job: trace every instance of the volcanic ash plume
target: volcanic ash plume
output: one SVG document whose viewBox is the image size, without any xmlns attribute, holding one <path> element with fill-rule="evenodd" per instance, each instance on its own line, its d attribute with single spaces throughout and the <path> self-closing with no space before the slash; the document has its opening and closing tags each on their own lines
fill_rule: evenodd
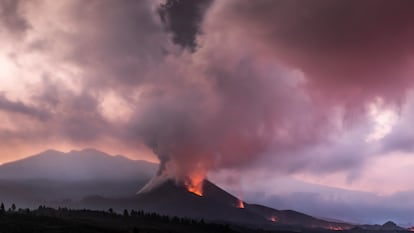
<svg viewBox="0 0 414 233">
<path fill-rule="evenodd" d="M 303 120 L 304 114 L 294 114 L 307 109 L 302 108 L 303 100 L 301 95 L 290 95 L 289 90 L 295 87 L 294 75 L 284 74 L 278 67 L 263 66 L 238 54 L 242 50 L 230 51 L 220 48 L 214 53 L 235 53 L 226 62 L 201 49 L 188 57 L 181 59 L 187 59 L 185 73 L 179 74 L 169 73 L 169 77 L 174 83 L 161 82 L 155 84 L 143 92 L 139 111 L 136 115 L 135 123 L 132 127 L 159 158 L 160 162 L 159 176 L 173 178 L 195 192 L 201 195 L 201 185 L 208 171 L 212 169 L 231 168 L 248 164 L 266 152 L 270 145 L 274 145 L 278 143 L 288 146 L 293 141 L 299 142 L 308 139 L 296 137 L 302 135 L 299 131 L 302 123 L 307 124 L 312 118 L 308 116 Z M 199 60 L 208 61 L 200 66 Z M 301 123 L 291 124 L 292 119 Z M 173 70 L 183 70 L 180 66 Z M 307 133 L 307 137 L 313 133 Z"/>
<path fill-rule="evenodd" d="M 402 98 L 407 87 L 413 84 L 400 68 L 406 67 L 404 62 L 413 49 L 403 38 L 412 38 L 412 14 L 406 10 L 411 7 L 390 9 L 385 1 L 371 2 L 360 5 L 360 1 L 352 1 L 345 4 L 322 0 L 311 4 L 286 1 L 262 1 L 215 1 L 208 10 L 203 21 L 198 21 L 202 33 L 195 38 L 198 45 L 191 53 L 183 51 L 168 55 L 152 79 L 147 81 L 141 89 L 139 109 L 130 128 L 149 146 L 161 161 L 158 177 L 172 178 L 198 195 L 202 195 L 202 182 L 210 170 L 246 166 L 266 154 L 278 156 L 296 154 L 295 150 L 302 149 L 326 139 L 342 118 L 341 112 L 360 110 L 368 103 L 379 98 L 389 102 L 397 101 Z M 382 47 L 389 43 L 397 52 L 390 57 Z M 381 25 L 393 25 L 397 33 L 389 33 L 381 29 Z M 379 10 L 368 14 L 359 14 L 360 7 L 367 10 L 377 6 Z M 353 22 L 355 14 L 362 23 L 355 24 L 356 30 L 343 22 Z M 381 22 L 372 31 L 372 23 L 377 20 Z M 390 22 L 388 15 L 401 15 Z M 336 35 L 347 35 L 351 41 L 342 41 L 345 37 Z M 342 14 L 323 14 L 329 10 Z M 285 14 L 285 12 L 301 12 L 297 18 L 296 14 Z M 394 82 L 387 82 L 391 76 Z"/>
<path fill-rule="evenodd" d="M 309 143 L 318 138 L 323 127 L 315 121 L 313 109 L 309 108 L 309 100 L 301 87 L 302 76 L 297 72 L 276 65 L 275 61 L 265 62 L 253 47 L 249 45 L 249 41 L 238 40 L 240 45 L 234 46 L 235 41 L 230 34 L 225 37 L 216 36 L 215 27 L 208 23 L 204 29 L 205 36 L 200 34 L 197 39 L 201 46 L 194 53 L 183 52 L 167 57 L 155 74 L 156 78 L 147 81 L 141 88 L 139 103 L 139 111 L 137 111 L 129 128 L 137 136 L 157 155 L 160 161 L 160 167 L 157 178 L 147 185 L 146 190 L 164 179 L 170 178 L 185 186 L 194 193 L 202 196 L 202 182 L 210 170 L 215 169 L 241 167 L 250 164 L 271 149 L 273 154 L 292 148 L 296 145 Z"/>
</svg>

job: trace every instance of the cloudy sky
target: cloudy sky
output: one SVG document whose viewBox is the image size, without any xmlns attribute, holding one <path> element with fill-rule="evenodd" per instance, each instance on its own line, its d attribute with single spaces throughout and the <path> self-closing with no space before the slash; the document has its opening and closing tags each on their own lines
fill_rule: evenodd
<svg viewBox="0 0 414 233">
<path fill-rule="evenodd" d="M 170 0 L 166 1 L 134 0 L 0 0 L 0 162 L 12 161 L 50 148 L 64 150 L 92 147 L 114 154 L 124 154 L 132 158 L 158 161 L 178 178 L 209 175 L 222 184 L 251 199 L 288 208 L 292 206 L 317 215 L 330 215 L 357 221 L 373 221 L 392 218 L 408 224 L 407 212 L 413 216 L 414 203 L 407 203 L 414 174 L 414 127 L 411 121 L 414 117 L 414 27 L 413 0 L 359 0 L 340 1 L 322 0 L 305 1 L 287 0 Z M 356 200 L 371 200 L 362 203 L 374 214 L 381 210 L 382 217 L 372 218 L 364 216 L 352 219 L 352 205 L 363 205 Z M 275 195 L 287 194 L 291 199 L 281 203 Z M 297 205 L 305 201 L 317 204 L 309 207 Z M 328 212 L 324 205 L 331 207 L 334 199 L 335 208 Z"/>
</svg>

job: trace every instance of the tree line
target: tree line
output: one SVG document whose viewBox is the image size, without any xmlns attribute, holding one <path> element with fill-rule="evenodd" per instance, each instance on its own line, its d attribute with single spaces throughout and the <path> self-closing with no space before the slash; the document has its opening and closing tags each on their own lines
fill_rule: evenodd
<svg viewBox="0 0 414 233">
<path fill-rule="evenodd" d="M 0 232 L 6 232 L 10 233 L 19 232 L 49 232 L 48 229 L 54 229 L 50 232 L 89 232 L 146 233 L 159 233 L 190 232 L 211 233 L 215 232 L 232 233 L 238 232 L 231 229 L 230 225 L 207 222 L 205 220 L 163 215 L 155 213 L 149 213 L 139 210 L 128 210 L 126 209 L 121 212 L 117 212 L 110 208 L 105 211 L 82 209 L 72 209 L 64 207 L 53 208 L 41 205 L 37 209 L 19 208 L 13 203 L 6 211 L 4 203 L 0 203 Z"/>
</svg>

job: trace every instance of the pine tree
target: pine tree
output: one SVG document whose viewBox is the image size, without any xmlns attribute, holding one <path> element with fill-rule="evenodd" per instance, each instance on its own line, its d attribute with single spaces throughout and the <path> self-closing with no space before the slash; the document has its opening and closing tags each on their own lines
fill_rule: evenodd
<svg viewBox="0 0 414 233">
<path fill-rule="evenodd" d="M 128 217 L 129 215 L 128 210 L 126 209 L 124 209 L 123 215 L 124 217 Z"/>
<path fill-rule="evenodd" d="M 0 210 L 2 214 L 3 213 L 5 212 L 5 207 L 3 201 L 0 206 Z"/>
</svg>

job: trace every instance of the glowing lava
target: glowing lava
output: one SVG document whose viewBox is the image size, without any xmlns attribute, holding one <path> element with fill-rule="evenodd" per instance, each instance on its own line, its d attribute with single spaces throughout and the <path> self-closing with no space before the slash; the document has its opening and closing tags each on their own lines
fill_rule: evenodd
<svg viewBox="0 0 414 233">
<path fill-rule="evenodd" d="M 244 204 L 242 200 L 238 199 L 238 201 L 236 205 L 237 208 L 244 209 L 245 208 Z"/>
<path fill-rule="evenodd" d="M 341 227 L 339 226 L 331 226 L 327 228 L 334 231 L 340 231 L 345 230 Z"/>
<path fill-rule="evenodd" d="M 195 174 L 185 180 L 184 184 L 189 192 L 193 193 L 199 196 L 203 196 L 203 184 L 205 176 L 203 175 L 199 175 Z"/>
<path fill-rule="evenodd" d="M 278 218 L 275 216 L 273 215 L 268 219 L 272 222 L 278 222 Z"/>
<path fill-rule="evenodd" d="M 203 186 L 199 184 L 195 185 L 191 184 L 186 184 L 187 186 L 187 190 L 190 192 L 195 194 L 199 196 L 203 196 L 202 187 Z"/>
</svg>

